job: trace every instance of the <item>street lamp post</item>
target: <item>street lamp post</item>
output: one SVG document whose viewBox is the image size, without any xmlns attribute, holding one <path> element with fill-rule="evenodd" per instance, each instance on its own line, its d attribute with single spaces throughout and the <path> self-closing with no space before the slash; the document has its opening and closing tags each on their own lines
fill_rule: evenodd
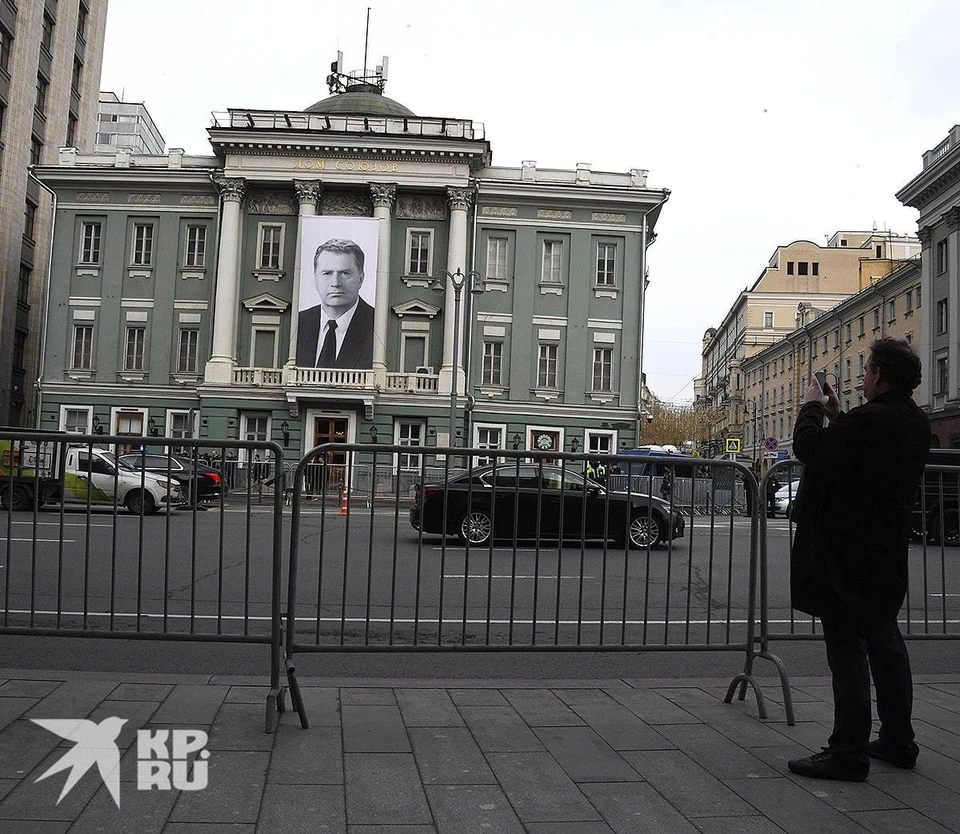
<svg viewBox="0 0 960 834">
<path fill-rule="evenodd" d="M 464 274 L 459 267 L 453 273 L 441 268 L 430 282 L 429 289 L 442 294 L 445 290 L 445 284 L 448 279 L 454 291 L 454 307 L 452 369 L 450 400 L 449 433 L 449 443 L 451 447 L 455 446 L 456 422 L 456 415 L 458 396 L 458 378 L 460 315 L 462 290 L 467 286 L 471 294 L 478 295 L 484 293 L 483 278 L 479 272 L 471 271 Z M 478 285 L 473 283 L 479 281 Z"/>
<path fill-rule="evenodd" d="M 753 445 L 753 454 L 754 464 L 759 472 L 759 465 L 757 457 L 758 452 L 757 439 L 757 404 L 755 400 L 744 400 L 744 410 L 745 414 L 750 414 L 751 410 L 746 406 L 752 406 L 752 423 Z"/>
</svg>

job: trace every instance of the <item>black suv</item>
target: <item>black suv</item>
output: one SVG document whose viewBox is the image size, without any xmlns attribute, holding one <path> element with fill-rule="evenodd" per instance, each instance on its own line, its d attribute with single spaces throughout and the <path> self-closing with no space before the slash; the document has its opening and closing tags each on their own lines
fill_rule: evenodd
<svg viewBox="0 0 960 834">
<path fill-rule="evenodd" d="M 912 517 L 911 536 L 914 541 L 953 546 L 960 546 L 960 450 L 932 449 L 922 481 L 922 494 L 918 488 L 918 496 Z M 953 471 L 939 471 L 930 467 L 954 467 Z"/>
</svg>

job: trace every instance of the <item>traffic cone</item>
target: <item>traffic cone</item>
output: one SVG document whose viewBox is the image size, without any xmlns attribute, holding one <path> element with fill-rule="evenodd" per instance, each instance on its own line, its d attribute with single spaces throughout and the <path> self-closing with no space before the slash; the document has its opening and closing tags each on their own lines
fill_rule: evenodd
<svg viewBox="0 0 960 834">
<path fill-rule="evenodd" d="M 347 488 L 345 483 L 342 487 L 340 508 L 338 514 L 340 516 L 344 516 L 348 515 L 348 505 Z"/>
</svg>

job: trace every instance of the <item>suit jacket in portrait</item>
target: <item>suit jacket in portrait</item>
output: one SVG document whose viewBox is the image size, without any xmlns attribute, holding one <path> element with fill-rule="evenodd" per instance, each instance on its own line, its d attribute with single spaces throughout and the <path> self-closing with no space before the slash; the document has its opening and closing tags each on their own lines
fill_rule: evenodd
<svg viewBox="0 0 960 834">
<path fill-rule="evenodd" d="M 333 367 L 339 369 L 371 369 L 373 365 L 372 357 L 373 353 L 374 308 L 360 298 L 352 319 Z M 314 367 L 319 346 L 318 342 L 321 319 L 321 306 L 318 305 L 299 312 L 296 363 L 298 367 Z"/>
</svg>

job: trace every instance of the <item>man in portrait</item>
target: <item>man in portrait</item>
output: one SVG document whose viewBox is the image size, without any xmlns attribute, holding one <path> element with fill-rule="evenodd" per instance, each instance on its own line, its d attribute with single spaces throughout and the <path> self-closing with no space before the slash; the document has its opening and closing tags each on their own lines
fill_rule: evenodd
<svg viewBox="0 0 960 834">
<path fill-rule="evenodd" d="M 364 277 L 364 252 L 358 244 L 348 239 L 334 238 L 320 244 L 313 258 L 314 282 L 321 303 L 299 312 L 296 361 L 298 367 L 314 367 L 344 369 L 367 369 L 373 367 L 374 308 L 359 296 Z"/>
</svg>

